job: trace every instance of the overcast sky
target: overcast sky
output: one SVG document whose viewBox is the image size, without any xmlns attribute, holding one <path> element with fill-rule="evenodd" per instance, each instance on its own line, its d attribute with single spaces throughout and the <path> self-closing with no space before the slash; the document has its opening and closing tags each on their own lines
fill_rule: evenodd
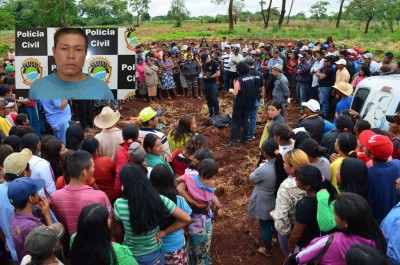
<svg viewBox="0 0 400 265">
<path fill-rule="evenodd" d="M 185 4 L 192 16 L 202 16 L 207 15 L 226 14 L 228 5 L 220 5 L 218 6 L 211 4 L 211 0 L 185 0 Z M 162 15 L 166 15 L 170 7 L 171 0 L 151 0 L 149 13 L 151 17 Z M 293 7 L 292 13 L 293 15 L 303 11 L 309 14 L 310 7 L 318 0 L 295 0 Z M 244 0 L 245 6 L 244 10 L 254 12 L 260 11 L 260 7 L 259 0 Z M 328 14 L 338 9 L 338 5 L 336 1 L 331 1 L 330 5 L 328 8 Z M 282 0 L 273 0 L 272 7 L 277 7 L 280 11 Z M 289 11 L 291 0 L 287 0 L 286 15 Z M 268 0 L 264 1 L 270 4 Z"/>
</svg>

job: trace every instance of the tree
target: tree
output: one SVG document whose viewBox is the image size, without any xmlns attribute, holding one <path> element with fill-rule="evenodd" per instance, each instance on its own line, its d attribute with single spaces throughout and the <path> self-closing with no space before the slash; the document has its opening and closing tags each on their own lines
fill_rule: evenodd
<svg viewBox="0 0 400 265">
<path fill-rule="evenodd" d="M 379 0 L 367 0 L 369 1 L 361 0 L 352 0 L 346 8 L 346 13 L 347 13 L 355 19 L 358 20 L 367 22 L 366 23 L 364 33 L 368 33 L 370 23 L 374 17 L 378 14 L 380 6 L 383 3 Z M 387 0 L 382 0 L 385 1 Z"/>
<path fill-rule="evenodd" d="M 282 0 L 282 4 L 281 11 L 278 23 L 279 26 L 282 27 L 283 22 L 286 10 L 285 7 L 286 9 L 286 0 Z"/>
<path fill-rule="evenodd" d="M 329 2 L 328 1 L 320 0 L 318 1 L 312 5 L 309 11 L 312 15 L 312 17 L 316 18 L 318 20 L 326 16 L 327 7 L 329 4 Z"/>
<path fill-rule="evenodd" d="M 400 13 L 400 4 L 398 0 L 385 0 L 387 1 L 382 1 L 379 8 L 378 14 L 380 14 L 380 18 L 382 19 L 382 23 L 383 23 L 389 28 L 392 33 L 394 32 L 394 23 L 397 19 Z"/>
<path fill-rule="evenodd" d="M 291 3 L 288 15 L 286 23 L 287 26 L 289 23 L 289 21 L 292 9 L 293 5 L 295 1 L 296 0 L 291 0 Z"/>
<path fill-rule="evenodd" d="M 181 24 L 182 20 L 187 19 L 190 15 L 190 13 L 185 6 L 184 0 L 172 0 L 170 10 L 168 11 L 167 18 L 170 18 L 176 21 L 175 26 L 176 27 L 181 27 Z"/>
<path fill-rule="evenodd" d="M 235 0 L 211 0 L 212 3 L 218 5 L 222 4 L 226 4 L 228 1 L 228 15 L 229 27 L 229 31 L 233 32 L 234 30 L 234 26 L 233 9 L 233 1 Z M 245 0 L 241 0 L 239 1 L 243 1 Z"/>
<path fill-rule="evenodd" d="M 263 6 L 266 2 L 262 0 L 260 1 L 261 9 L 261 13 L 263 18 L 264 24 L 264 28 L 268 28 L 269 21 L 270 17 L 271 6 L 272 4 L 272 0 L 270 0 L 268 9 L 267 10 L 267 15 L 266 17 L 264 11 L 265 11 Z"/>
<path fill-rule="evenodd" d="M 238 19 L 239 19 L 245 6 L 244 2 L 243 2 L 239 0 L 234 0 L 233 5 L 233 15 L 234 23 L 236 24 Z"/>
<path fill-rule="evenodd" d="M 143 12 L 141 15 L 141 20 L 144 21 L 150 21 L 151 19 L 151 17 L 149 13 L 147 12 Z"/>
<path fill-rule="evenodd" d="M 337 14 L 336 28 L 339 28 L 340 23 L 342 15 L 343 7 L 345 2 L 349 0 L 337 0 L 340 2 L 339 11 L 338 16 Z"/>
<path fill-rule="evenodd" d="M 150 5 L 151 0 L 130 0 L 129 2 L 129 6 L 130 6 L 133 12 L 137 13 L 137 21 L 136 26 L 139 26 L 140 18 L 141 18 L 141 14 L 145 12 L 148 12 L 149 8 L 149 3 Z"/>
</svg>

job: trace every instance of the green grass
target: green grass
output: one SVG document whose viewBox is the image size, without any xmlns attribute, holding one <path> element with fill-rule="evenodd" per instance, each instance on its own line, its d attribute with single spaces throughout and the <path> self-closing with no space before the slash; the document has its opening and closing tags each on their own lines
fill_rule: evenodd
<svg viewBox="0 0 400 265">
<path fill-rule="evenodd" d="M 288 26 L 284 20 L 284 27 L 278 28 L 276 20 L 271 20 L 268 28 L 264 30 L 262 22 L 240 22 L 236 24 L 234 33 L 229 31 L 227 23 L 202 23 L 198 20 L 193 20 L 183 21 L 181 28 L 174 28 L 175 21 L 144 21 L 137 30 L 137 37 L 139 42 L 148 43 L 152 41 L 174 41 L 182 39 L 199 39 L 205 37 L 211 42 L 219 42 L 223 36 L 227 37 L 228 41 L 235 41 L 238 37 L 243 37 L 250 41 L 256 39 L 264 41 L 271 41 L 275 44 L 285 44 L 288 40 L 293 41 L 325 41 L 327 36 L 332 36 L 336 45 L 344 44 L 350 47 L 357 45 L 374 53 L 376 58 L 380 58 L 387 51 L 392 51 L 397 59 L 400 59 L 400 28 L 395 25 L 395 32 L 392 33 L 378 22 L 372 22 L 368 34 L 364 34 L 365 23 L 357 21 L 341 21 L 341 25 L 339 29 L 335 29 L 335 21 L 323 20 L 320 21 L 307 19 L 309 20 L 291 20 Z M 4 54 L 10 45 L 14 46 L 14 31 L 0 31 L 0 54 Z"/>
</svg>

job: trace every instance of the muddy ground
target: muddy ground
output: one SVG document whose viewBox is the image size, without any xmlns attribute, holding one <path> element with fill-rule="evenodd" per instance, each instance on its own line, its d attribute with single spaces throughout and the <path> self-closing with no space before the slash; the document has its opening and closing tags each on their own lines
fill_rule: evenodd
<svg viewBox="0 0 400 265">
<path fill-rule="evenodd" d="M 164 130 L 166 134 L 175 125 L 182 114 L 188 113 L 196 115 L 198 126 L 198 133 L 204 134 L 208 140 L 209 147 L 213 152 L 214 156 L 220 167 L 220 172 L 218 180 L 218 188 L 216 192 L 223 206 L 218 217 L 213 220 L 212 258 L 213 264 L 282 264 L 283 258 L 278 246 L 273 247 L 273 258 L 268 259 L 258 254 L 256 250 L 261 244 L 261 239 L 258 222 L 247 217 L 247 210 L 249 199 L 253 186 L 248 180 L 248 176 L 255 168 L 259 155 L 259 142 L 264 126 L 262 111 L 259 112 L 256 133 L 256 139 L 245 145 L 239 144 L 233 148 L 224 147 L 229 141 L 230 127 L 219 129 L 215 127 L 205 127 L 201 123 L 208 119 L 205 113 L 204 100 L 194 99 L 189 99 L 185 97 L 177 97 L 171 100 L 163 99 L 151 104 L 153 108 L 161 107 L 164 111 L 163 119 L 167 126 Z M 118 125 L 123 126 L 130 117 L 137 117 L 141 109 L 150 105 L 148 102 L 142 99 L 133 99 L 124 103 L 120 111 L 124 117 Z M 233 96 L 220 92 L 220 107 L 222 113 L 232 113 Z M 296 109 L 296 105 L 292 103 L 287 108 L 289 124 L 298 119 L 300 115 Z"/>
</svg>

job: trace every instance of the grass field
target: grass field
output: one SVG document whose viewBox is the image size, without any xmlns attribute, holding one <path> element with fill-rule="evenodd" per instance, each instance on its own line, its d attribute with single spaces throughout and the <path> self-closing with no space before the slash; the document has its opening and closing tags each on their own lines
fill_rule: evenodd
<svg viewBox="0 0 400 265">
<path fill-rule="evenodd" d="M 277 27 L 277 21 L 271 20 L 269 29 L 263 29 L 263 22 L 240 22 L 236 24 L 234 33 L 228 32 L 228 24 L 224 23 L 203 23 L 197 20 L 185 21 L 181 28 L 174 28 L 174 21 L 158 21 L 144 22 L 137 30 L 137 36 L 138 42 L 148 43 L 152 41 L 173 41 L 185 39 L 191 40 L 196 39 L 207 38 L 208 42 L 220 42 L 222 36 L 226 36 L 228 40 L 243 37 L 247 39 L 275 40 L 279 45 L 279 40 L 283 40 L 320 41 L 324 41 L 327 36 L 332 36 L 337 45 L 344 44 L 351 46 L 357 45 L 369 50 L 377 56 L 381 56 L 385 51 L 392 51 L 396 58 L 400 59 L 400 30 L 399 26 L 395 26 L 395 32 L 393 33 L 386 29 L 379 22 L 371 23 L 370 29 L 368 34 L 364 34 L 364 30 L 365 24 L 360 22 L 342 21 L 339 29 L 335 29 L 335 21 L 321 20 L 322 21 L 310 20 L 291 20 L 288 26 L 285 25 L 281 28 Z M 0 31 L 0 55 L 7 51 L 7 47 L 14 44 L 14 31 Z M 117 25 L 120 26 L 128 26 L 126 25 Z"/>
</svg>

